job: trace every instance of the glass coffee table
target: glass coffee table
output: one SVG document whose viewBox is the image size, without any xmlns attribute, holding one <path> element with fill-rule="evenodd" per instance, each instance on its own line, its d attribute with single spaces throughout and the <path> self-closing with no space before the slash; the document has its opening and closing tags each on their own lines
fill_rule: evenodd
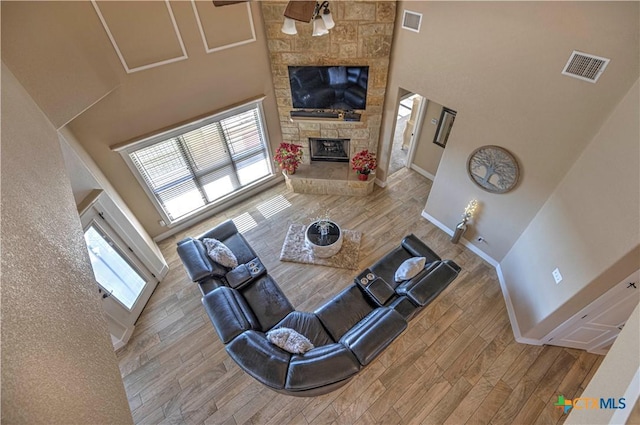
<svg viewBox="0 0 640 425">
<path fill-rule="evenodd" d="M 311 223 L 307 228 L 305 232 L 305 240 L 306 244 L 311 250 L 316 257 L 323 258 L 328 258 L 338 253 L 342 247 L 343 237 L 343 233 L 340 228 L 335 222 L 327 220 L 329 224 L 326 233 L 321 232 L 320 226 L 318 225 L 318 221 Z"/>
</svg>

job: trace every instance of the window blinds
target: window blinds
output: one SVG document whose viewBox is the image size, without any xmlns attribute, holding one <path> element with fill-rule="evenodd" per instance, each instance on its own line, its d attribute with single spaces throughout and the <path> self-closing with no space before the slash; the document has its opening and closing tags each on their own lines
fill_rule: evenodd
<svg viewBox="0 0 640 425">
<path fill-rule="evenodd" d="M 129 157 L 153 196 L 171 222 L 175 221 L 253 182 L 271 174 L 270 162 L 259 109 L 255 107 L 218 120 L 209 120 L 200 126 L 144 147 L 129 153 Z"/>
</svg>

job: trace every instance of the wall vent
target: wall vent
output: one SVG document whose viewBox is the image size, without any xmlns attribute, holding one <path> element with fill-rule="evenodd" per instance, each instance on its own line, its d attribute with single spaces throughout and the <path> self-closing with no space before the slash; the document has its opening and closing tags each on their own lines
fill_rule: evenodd
<svg viewBox="0 0 640 425">
<path fill-rule="evenodd" d="M 610 60 L 606 58 L 596 56 L 576 51 L 573 51 L 562 72 L 565 75 L 594 83 L 597 81 L 607 66 Z"/>
<path fill-rule="evenodd" d="M 407 10 L 404 10 L 402 28 L 405 29 L 416 32 L 420 31 L 421 22 L 422 18 L 422 14 L 420 13 Z"/>
</svg>

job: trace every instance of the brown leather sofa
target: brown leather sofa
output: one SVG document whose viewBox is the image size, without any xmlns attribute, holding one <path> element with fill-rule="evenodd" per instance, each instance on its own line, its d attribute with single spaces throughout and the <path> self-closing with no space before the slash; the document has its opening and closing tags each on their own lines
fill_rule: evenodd
<svg viewBox="0 0 640 425">
<path fill-rule="evenodd" d="M 375 358 L 404 331 L 408 322 L 456 278 L 461 268 L 452 261 L 441 259 L 421 241 L 413 235 L 406 236 L 399 246 L 356 277 L 355 281 L 313 313 L 296 311 L 278 285 L 264 269 L 252 248 L 230 220 L 196 238 L 188 238 L 178 242 L 178 252 L 191 279 L 198 284 L 203 294 L 202 302 L 216 330 L 228 353 L 245 371 L 267 387 L 279 392 L 296 396 L 314 396 L 327 393 L 344 385 Z M 237 282 L 230 270 L 215 263 L 207 255 L 202 242 L 203 238 L 215 238 L 227 245 L 236 256 L 240 264 L 250 264 L 251 277 Z M 314 344 L 314 348 L 304 354 L 292 354 L 270 343 L 265 336 L 267 331 L 281 327 L 291 328 L 305 336 Z M 412 257 L 426 257 L 427 265 L 416 277 L 398 284 L 394 280 L 394 273 L 403 261 Z"/>
</svg>

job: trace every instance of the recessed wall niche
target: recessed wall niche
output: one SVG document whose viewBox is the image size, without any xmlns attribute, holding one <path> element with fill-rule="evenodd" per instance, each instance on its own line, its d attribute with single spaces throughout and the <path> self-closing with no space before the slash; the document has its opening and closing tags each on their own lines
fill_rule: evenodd
<svg viewBox="0 0 640 425">
<path fill-rule="evenodd" d="M 350 156 L 364 148 L 377 153 L 379 136 L 396 11 L 396 1 L 331 1 L 330 6 L 336 25 L 326 36 L 312 37 L 312 23 L 296 22 L 298 35 L 288 35 L 281 32 L 287 1 L 267 1 L 261 3 L 270 56 L 271 65 L 283 139 L 304 146 L 303 162 L 309 163 L 308 139 L 317 137 L 350 139 Z M 301 66 L 305 65 L 340 66 L 369 66 L 369 75 L 366 105 L 361 122 L 332 122 L 328 121 L 308 122 L 291 121 L 290 113 L 293 108 L 287 66 Z"/>
</svg>

